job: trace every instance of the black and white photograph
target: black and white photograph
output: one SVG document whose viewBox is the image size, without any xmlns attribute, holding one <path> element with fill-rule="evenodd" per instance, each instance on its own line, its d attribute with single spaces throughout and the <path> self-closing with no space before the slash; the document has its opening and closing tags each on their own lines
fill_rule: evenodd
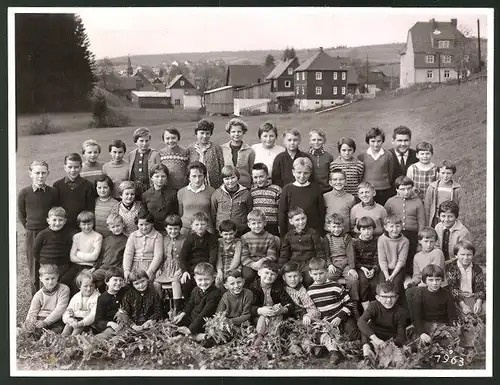
<svg viewBox="0 0 500 385">
<path fill-rule="evenodd" d="M 322 376 L 360 376 L 491 377 L 493 373 L 493 8 L 336 8 L 332 7 L 214 8 L 53 8 L 8 8 L 9 156 L 9 272 L 10 368 L 12 376 Z"/>
</svg>

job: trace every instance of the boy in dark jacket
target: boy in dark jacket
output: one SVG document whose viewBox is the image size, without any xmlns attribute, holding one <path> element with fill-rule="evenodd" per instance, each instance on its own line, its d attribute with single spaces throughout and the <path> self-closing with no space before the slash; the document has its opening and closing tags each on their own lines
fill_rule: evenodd
<svg viewBox="0 0 500 385">
<path fill-rule="evenodd" d="M 253 294 L 253 301 L 251 310 L 253 323 L 256 324 L 256 329 L 260 338 L 268 331 L 272 323 L 278 323 L 284 318 L 293 316 L 294 312 L 294 303 L 286 291 L 282 280 L 277 280 L 278 276 L 278 264 L 274 261 L 268 261 L 263 262 L 261 267 L 258 272 L 259 278 L 249 287 Z"/>
</svg>

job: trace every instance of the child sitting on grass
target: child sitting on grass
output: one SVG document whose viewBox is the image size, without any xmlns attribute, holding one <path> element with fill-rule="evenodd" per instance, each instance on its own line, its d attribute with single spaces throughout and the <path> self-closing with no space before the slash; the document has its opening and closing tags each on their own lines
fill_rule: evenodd
<svg viewBox="0 0 500 385">
<path fill-rule="evenodd" d="M 106 272 L 104 280 L 108 289 L 98 297 L 95 316 L 95 321 L 93 327 L 98 333 L 95 338 L 106 339 L 114 335 L 122 329 L 122 323 L 118 322 L 117 315 L 120 307 L 121 301 L 125 293 L 124 284 L 124 277 L 122 268 L 112 266 Z"/>
<path fill-rule="evenodd" d="M 188 147 L 189 159 L 190 162 L 198 161 L 204 164 L 207 169 L 207 184 L 215 189 L 219 188 L 222 183 L 221 171 L 224 166 L 224 157 L 221 147 L 211 141 L 211 137 L 213 134 L 214 124 L 211 120 L 203 119 L 196 124 L 195 130 L 196 142 Z"/>
<path fill-rule="evenodd" d="M 456 172 L 456 165 L 448 160 L 443 160 L 438 168 L 438 180 L 430 183 L 427 189 L 424 200 L 424 204 L 428 226 L 435 227 L 440 222 L 439 213 L 439 205 L 445 201 L 450 200 L 454 202 L 459 206 L 463 195 L 463 190 L 460 184 L 453 180 L 453 176 Z"/>
<path fill-rule="evenodd" d="M 296 159 L 293 163 L 293 168 L 292 172 L 295 179 L 295 182 L 286 185 L 283 190 L 279 203 L 279 221 L 280 233 L 283 238 L 289 230 L 289 222 L 287 215 L 291 208 L 297 207 L 301 207 L 304 211 L 308 219 L 308 223 L 309 227 L 315 229 L 319 236 L 323 236 L 324 230 L 325 206 L 324 198 L 319 185 L 309 180 L 313 180 L 312 174 L 313 168 L 311 160 L 307 157 L 302 157 Z"/>
<path fill-rule="evenodd" d="M 337 327 L 348 336 L 349 340 L 356 340 L 360 338 L 360 333 L 353 315 L 353 305 L 347 290 L 341 284 L 327 279 L 327 263 L 324 259 L 314 258 L 309 262 L 309 273 L 314 281 L 312 285 L 306 291 L 321 314 L 321 319 L 331 323 L 332 326 Z M 338 352 L 333 350 L 331 354 L 331 360 L 333 364 L 337 364 L 340 360 L 340 356 Z"/>
<path fill-rule="evenodd" d="M 346 184 L 345 185 L 345 191 L 357 198 L 358 186 L 363 180 L 364 174 L 364 166 L 363 162 L 353 156 L 353 155 L 356 150 L 356 144 L 353 139 L 342 137 L 337 144 L 339 155 L 330 165 L 330 174 L 334 169 L 339 169 L 343 171 L 345 175 Z"/>
<path fill-rule="evenodd" d="M 277 280 L 279 267 L 275 261 L 268 261 L 263 262 L 258 272 L 259 279 L 256 279 L 250 287 L 250 289 L 253 293 L 252 314 L 252 322 L 256 327 L 257 337 L 255 343 L 257 346 L 261 343 L 265 334 L 285 318 L 293 316 L 294 312 L 294 306 L 292 300 L 286 291 L 282 280 Z"/>
<path fill-rule="evenodd" d="M 30 307 L 27 314 L 25 325 L 30 328 L 33 328 L 36 336 L 40 337 L 43 329 L 48 329 L 56 333 L 62 333 L 64 326 L 62 320 L 62 316 L 68 305 L 70 293 L 68 286 L 58 282 L 59 275 L 57 266 L 53 264 L 42 264 L 39 270 L 41 289 L 36 293 L 31 301 Z"/>
<path fill-rule="evenodd" d="M 309 133 L 309 142 L 310 146 L 309 151 L 309 155 L 313 163 L 315 181 L 320 187 L 323 194 L 333 189 L 329 183 L 329 170 L 330 164 L 333 160 L 333 156 L 323 148 L 326 141 L 326 135 L 324 131 L 320 129 L 312 129 Z"/>
<path fill-rule="evenodd" d="M 411 315 L 415 328 L 415 332 L 423 343 L 427 344 L 431 342 L 431 335 L 437 326 L 445 324 L 450 324 L 457 319 L 457 314 L 455 304 L 451 294 L 448 290 L 441 288 L 444 278 L 444 271 L 441 267 L 431 264 L 425 267 L 422 272 L 422 280 L 427 286 L 416 291 L 413 302 L 408 304 L 411 311 Z"/>
<path fill-rule="evenodd" d="M 130 273 L 133 268 L 140 268 L 146 271 L 149 277 L 154 277 L 163 259 L 163 237 L 159 232 L 154 229 L 154 217 L 149 213 L 144 212 L 139 214 L 136 219 L 136 223 L 139 229 L 132 233 L 128 238 L 125 249 L 123 259 L 124 278 L 127 282 Z"/>
<path fill-rule="evenodd" d="M 231 220 L 236 224 L 238 237 L 242 235 L 248 230 L 247 223 L 247 215 L 252 209 L 252 197 L 249 190 L 245 187 L 239 184 L 240 175 L 237 168 L 230 165 L 225 165 L 221 172 L 223 183 L 211 196 L 211 204 L 212 218 L 215 218 L 216 226 L 218 228 L 223 220 Z"/>
<path fill-rule="evenodd" d="M 453 251 L 456 244 L 461 241 L 471 241 L 471 236 L 469 231 L 458 218 L 459 214 L 459 207 L 454 201 L 446 201 L 441 203 L 438 210 L 440 221 L 435 228 L 438 238 L 437 247 L 441 249 L 445 258 L 445 263 L 449 263 L 453 261 Z"/>
<path fill-rule="evenodd" d="M 183 311 L 173 318 L 173 323 L 180 326 L 178 332 L 185 335 L 193 335 L 198 339 L 204 339 L 204 336 L 197 336 L 197 334 L 202 334 L 206 321 L 205 319 L 214 315 L 221 297 L 221 291 L 214 285 L 215 277 L 215 271 L 213 265 L 206 262 L 201 262 L 194 267 L 194 279 L 196 284 Z"/>
<path fill-rule="evenodd" d="M 376 301 L 371 301 L 358 321 L 358 326 L 362 334 L 363 352 L 363 356 L 370 356 L 375 355 L 371 347 L 382 347 L 388 340 L 392 339 L 397 346 L 401 346 L 404 342 L 406 338 L 406 313 L 401 305 L 396 303 L 398 295 L 392 282 L 387 282 L 383 283 L 379 283 L 376 288 Z"/>
<path fill-rule="evenodd" d="M 114 184 L 108 175 L 100 175 L 95 180 L 94 184 L 97 196 L 95 206 L 95 231 L 99 233 L 104 237 L 105 237 L 111 234 L 107 225 L 107 219 L 108 217 L 118 204 L 118 201 L 112 197 Z"/>
<path fill-rule="evenodd" d="M 350 225 L 354 234 L 359 234 L 359 231 L 356 225 L 359 218 L 366 217 L 370 217 L 376 225 L 374 231 L 374 235 L 377 237 L 384 232 L 384 220 L 387 215 L 386 209 L 381 205 L 373 201 L 376 194 L 375 188 L 369 182 L 361 182 L 358 187 L 358 197 L 360 202 L 353 206 L 350 213 Z"/>
<path fill-rule="evenodd" d="M 240 239 L 236 238 L 236 224 L 228 219 L 220 223 L 219 230 L 220 237 L 218 241 L 218 246 L 216 270 L 217 270 L 216 282 L 216 286 L 220 288 L 226 281 L 227 275 L 229 272 L 234 270 L 241 271 L 241 258 L 242 244 Z"/>
<path fill-rule="evenodd" d="M 90 270 L 94 279 L 96 288 L 101 292 L 105 291 L 104 279 L 107 270 L 112 267 L 123 267 L 123 255 L 127 240 L 127 236 L 123 234 L 124 225 L 122 216 L 115 214 L 110 214 L 107 219 L 107 224 L 111 234 L 103 239 L 100 255 L 94 264 L 93 268 Z"/>
<path fill-rule="evenodd" d="M 154 286 L 161 299 L 163 299 L 163 294 L 162 285 L 170 283 L 172 288 L 173 312 L 176 314 L 180 308 L 180 304 L 182 296 L 181 281 L 181 273 L 179 261 L 182 247 L 186 238 L 182 233 L 181 235 L 182 221 L 179 215 L 175 214 L 171 214 L 166 217 L 165 222 L 166 235 L 163 238 L 163 248 L 164 258 L 162 263 L 154 280 Z"/>
<path fill-rule="evenodd" d="M 102 170 L 104 175 L 108 175 L 113 182 L 113 197 L 116 199 L 121 199 L 119 186 L 123 182 L 129 180 L 129 165 L 124 159 L 126 151 L 126 145 L 123 141 L 118 139 L 119 140 L 114 140 L 109 144 L 108 148 L 111 160 L 103 165 Z"/>
<path fill-rule="evenodd" d="M 350 213 L 356 202 L 354 196 L 344 190 L 346 183 L 346 174 L 340 169 L 333 169 L 330 173 L 330 177 L 329 182 L 333 189 L 328 192 L 323 194 L 326 211 L 326 218 L 336 213 L 339 214 L 344 220 L 344 232 L 346 233 L 350 231 L 351 224 L 350 223 Z M 325 222 L 325 229 L 328 233 L 328 229 Z"/>
<path fill-rule="evenodd" d="M 76 283 L 80 291 L 72 297 L 62 319 L 65 325 L 62 336 L 77 335 L 90 330 L 90 325 L 94 324 L 97 303 L 100 292 L 96 289 L 92 275 L 89 270 L 82 270 L 76 278 Z"/>
<path fill-rule="evenodd" d="M 269 172 L 267 166 L 263 163 L 254 163 L 252 170 L 252 174 L 253 184 L 250 190 L 253 203 L 253 209 L 258 209 L 265 213 L 266 219 L 266 223 L 265 230 L 274 235 L 279 237 L 278 220 L 278 209 L 279 201 L 282 191 L 280 186 L 272 184 L 269 178 Z"/>
<path fill-rule="evenodd" d="M 329 232 L 324 238 L 323 243 L 327 261 L 329 262 L 328 269 L 330 279 L 336 281 L 342 277 L 346 280 L 346 284 L 350 297 L 353 302 L 353 309 L 355 318 L 359 319 L 358 304 L 359 300 L 358 289 L 358 274 L 355 269 L 355 262 L 352 242 L 352 238 L 348 233 L 344 232 L 344 219 L 338 214 L 334 214 L 327 218 L 326 223 Z"/>
<path fill-rule="evenodd" d="M 130 272 L 129 281 L 133 286 L 125 294 L 122 300 L 118 318 L 125 325 L 130 325 L 131 328 L 136 331 L 147 329 L 152 326 L 154 322 L 160 320 L 162 313 L 162 304 L 159 296 L 150 283 L 150 278 L 146 272 L 140 268 L 135 268 Z"/>
<path fill-rule="evenodd" d="M 418 198 L 423 201 L 428 187 L 432 182 L 436 181 L 437 172 L 437 168 L 435 164 L 431 162 L 431 160 L 433 153 L 433 145 L 427 142 L 419 142 L 416 147 L 416 155 L 419 160 L 417 163 L 411 164 L 408 168 L 406 175 L 414 182 L 414 190 L 416 193 Z"/>
<path fill-rule="evenodd" d="M 85 179 L 94 184 L 97 178 L 98 177 L 103 174 L 102 167 L 103 169 L 103 163 L 98 161 L 98 158 L 101 152 L 101 146 L 94 140 L 90 139 L 85 141 L 82 145 L 82 153 L 84 161 L 82 165 L 81 173 L 81 177 Z"/>
<path fill-rule="evenodd" d="M 290 224 L 293 228 L 284 236 L 281 247 L 279 261 L 279 265 L 282 266 L 287 262 L 292 261 L 298 263 L 302 276 L 304 284 L 307 288 L 313 282 L 308 272 L 308 264 L 311 259 L 315 257 L 324 258 L 325 256 L 323 245 L 321 239 L 316 230 L 307 226 L 308 218 L 302 208 L 298 207 L 294 207 L 288 213 L 289 220 Z"/>
<path fill-rule="evenodd" d="M 251 307 L 253 300 L 253 292 L 244 287 L 245 281 L 240 271 L 236 270 L 229 270 L 225 279 L 224 286 L 227 291 L 223 294 L 216 311 L 218 313 L 223 312 L 233 325 L 240 326 L 245 322 L 250 320 L 251 316 Z"/>
<path fill-rule="evenodd" d="M 472 262 L 476 252 L 475 246 L 470 241 L 459 241 L 454 247 L 454 253 L 456 260 L 448 265 L 446 271 L 446 276 L 450 291 L 456 303 L 461 317 L 471 313 L 484 317 L 485 313 L 485 302 L 486 298 L 485 283 L 485 275 L 482 268 L 479 265 Z"/>
<path fill-rule="evenodd" d="M 188 300 L 195 285 L 194 274 L 194 269 L 199 263 L 204 262 L 211 264 L 215 268 L 217 261 L 217 254 L 218 240 L 216 236 L 207 231 L 209 218 L 204 213 L 200 212 L 194 215 L 191 225 L 192 231 L 187 235 L 180 252 L 179 263 L 182 274 L 181 279 L 182 294 L 185 300 Z"/>
<path fill-rule="evenodd" d="M 252 210 L 247 217 L 250 231 L 242 236 L 241 241 L 241 264 L 243 265 L 242 272 L 247 287 L 251 285 L 255 279 L 259 270 L 264 262 L 270 260 L 277 260 L 277 255 L 276 242 L 274 236 L 264 230 L 266 222 L 264 213 L 259 210 Z"/>
</svg>

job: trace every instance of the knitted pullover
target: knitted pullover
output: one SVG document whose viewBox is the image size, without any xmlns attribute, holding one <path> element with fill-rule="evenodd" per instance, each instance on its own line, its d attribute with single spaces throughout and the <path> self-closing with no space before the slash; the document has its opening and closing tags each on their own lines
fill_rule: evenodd
<svg viewBox="0 0 500 385">
<path fill-rule="evenodd" d="M 353 196 L 357 196 L 358 190 L 358 185 L 363 181 L 364 173 L 364 165 L 362 161 L 353 157 L 351 161 L 346 161 L 340 156 L 330 163 L 330 172 L 337 168 L 343 170 L 346 175 L 346 182 L 345 191 L 353 195 Z"/>
<path fill-rule="evenodd" d="M 425 332 L 425 322 L 433 322 L 450 324 L 452 321 L 457 319 L 456 305 L 451 294 L 448 290 L 441 288 L 434 292 L 429 291 L 428 288 L 423 288 L 415 292 L 412 315 L 417 335 L 420 335 Z"/>
<path fill-rule="evenodd" d="M 253 209 L 258 209 L 265 213 L 266 219 L 267 224 L 278 224 L 278 207 L 280 196 L 281 198 L 282 190 L 278 185 L 275 185 L 270 183 L 263 187 L 260 187 L 253 185 L 250 190 L 253 202 Z"/>
<path fill-rule="evenodd" d="M 366 205 L 361 202 L 353 206 L 351 210 L 350 217 L 350 224 L 354 233 L 360 233 L 356 226 L 358 220 L 365 216 L 372 218 L 376 224 L 376 228 L 374 230 L 374 235 L 376 236 L 381 235 L 384 231 L 383 221 L 387 216 L 387 212 L 385 208 L 379 204 L 374 202 L 374 205 Z"/>
<path fill-rule="evenodd" d="M 40 230 L 47 227 L 47 219 L 49 209 L 58 205 L 57 190 L 53 187 L 45 186 L 45 191 L 39 190 L 34 193 L 32 185 L 22 188 L 18 195 L 17 206 L 18 210 L 17 212 L 19 220 L 24 228 L 28 230 Z"/>
<path fill-rule="evenodd" d="M 27 320 L 39 319 L 43 319 L 48 326 L 52 325 L 55 322 L 61 320 L 64 312 L 68 305 L 70 293 L 69 287 L 63 284 L 59 283 L 54 290 L 50 292 L 43 288 L 36 292 L 31 302 L 30 308 L 27 314 Z"/>
<path fill-rule="evenodd" d="M 318 257 L 324 259 L 325 255 L 321 239 L 317 232 L 313 229 L 309 227 L 300 232 L 299 232 L 294 229 L 289 231 L 284 237 L 282 242 L 279 260 L 279 265 L 282 266 L 289 261 L 293 261 L 299 263 L 299 265 L 303 265 L 307 263 L 314 257 Z"/>
<path fill-rule="evenodd" d="M 216 222 L 216 228 L 219 228 L 220 223 L 225 220 L 232 220 L 236 225 L 239 232 L 244 231 L 247 227 L 247 215 L 252 209 L 252 197 L 249 190 L 239 184 L 238 190 L 234 194 L 230 194 L 223 184 L 221 187 L 215 190 L 211 197 L 211 204 L 212 218 L 215 218 Z"/>
<path fill-rule="evenodd" d="M 206 184 L 204 190 L 196 193 L 192 191 L 192 189 L 187 186 L 180 189 L 177 194 L 177 198 L 179 206 L 179 214 L 181 217 L 183 227 L 187 229 L 191 229 L 192 220 L 195 214 L 199 212 L 205 213 L 209 219 L 208 230 L 209 232 L 214 233 L 214 226 L 211 215 L 211 197 L 215 190 L 214 188 Z"/>
<path fill-rule="evenodd" d="M 98 197 L 95 204 L 95 231 L 96 231 L 103 235 L 103 237 L 110 235 L 111 233 L 107 225 L 107 218 L 115 208 L 118 204 L 117 200 L 111 197 L 105 200 Z"/>
<path fill-rule="evenodd" d="M 216 235 L 211 234 L 207 231 L 201 236 L 193 232 L 188 234 L 182 246 L 179 259 L 179 264 L 182 272 L 192 272 L 197 264 L 201 262 L 207 262 L 215 267 L 217 262 L 218 239 Z"/>
<path fill-rule="evenodd" d="M 422 201 L 413 192 L 407 200 L 397 195 L 388 199 L 384 206 L 388 215 L 395 214 L 402 218 L 403 226 L 403 230 L 417 232 L 425 226 L 425 210 Z"/>
<path fill-rule="evenodd" d="M 293 168 L 293 162 L 298 158 L 302 157 L 306 157 L 310 158 L 310 154 L 298 150 L 293 158 L 290 155 L 287 151 L 282 152 L 276 156 L 273 163 L 272 172 L 272 183 L 277 185 L 283 188 L 286 185 L 295 181 L 295 177 L 294 177 L 292 172 Z M 315 181 L 314 168 L 310 178 L 311 181 Z"/>
<path fill-rule="evenodd" d="M 100 255 L 94 265 L 94 267 L 96 270 L 100 268 L 106 269 L 113 266 L 118 267 L 122 267 L 123 263 L 123 255 L 125 248 L 127 240 L 127 236 L 123 234 L 116 235 L 112 234 L 103 239 Z"/>
<path fill-rule="evenodd" d="M 358 321 L 358 326 L 363 336 L 363 342 L 367 344 L 372 334 L 385 341 L 386 341 L 393 337 L 396 345 L 400 345 L 405 341 L 406 337 L 405 331 L 406 327 L 406 314 L 402 306 L 396 304 L 390 309 L 385 308 L 384 306 L 377 301 L 372 301 L 362 315 Z"/>
<path fill-rule="evenodd" d="M 103 163 L 101 162 L 97 162 L 93 164 L 91 164 L 88 162 L 83 162 L 82 167 L 82 171 L 81 169 L 80 176 L 93 184 L 94 184 L 98 177 L 103 174 Z"/>
<path fill-rule="evenodd" d="M 88 266 L 92 266 L 95 262 L 100 254 L 102 242 L 103 238 L 101 234 L 97 232 L 93 230 L 87 234 L 83 232 L 79 232 L 73 236 L 73 242 L 72 247 L 70 253 L 70 258 L 71 262 L 79 265 Z"/>
<path fill-rule="evenodd" d="M 69 257 L 72 244 L 72 239 L 71 234 L 68 228 L 65 225 L 60 231 L 54 231 L 49 228 L 44 229 L 36 236 L 33 249 L 34 259 L 41 264 L 55 264 L 59 266 L 67 264 L 71 261 Z"/>
<path fill-rule="evenodd" d="M 256 270 L 255 263 L 264 260 L 276 260 L 277 256 L 276 243 L 273 235 L 272 235 L 266 231 L 256 234 L 250 231 L 241 236 L 242 245 L 241 254 L 241 262 L 243 266 L 246 266 Z"/>
<path fill-rule="evenodd" d="M 67 216 L 67 227 L 78 228 L 76 219 L 79 213 L 84 210 L 94 212 L 96 194 L 93 184 L 87 180 L 79 176 L 72 182 L 66 177 L 58 180 L 54 183 L 54 187 L 57 191 L 59 204 L 66 210 Z"/>
<path fill-rule="evenodd" d="M 113 198 L 120 198 L 119 186 L 121 182 L 129 180 L 129 172 L 130 166 L 127 162 L 123 161 L 121 163 L 117 164 L 110 162 L 105 163 L 102 168 L 103 174 L 109 176 L 113 182 Z"/>
<path fill-rule="evenodd" d="M 235 326 L 239 326 L 246 321 L 250 320 L 251 316 L 251 307 L 253 299 L 253 294 L 248 288 L 243 288 L 242 293 L 235 295 L 227 291 L 223 294 L 217 308 L 216 313 L 222 312 L 225 313 L 226 317 L 232 321 Z"/>
<path fill-rule="evenodd" d="M 349 232 L 351 227 L 350 218 L 350 214 L 351 210 L 356 203 L 354 196 L 344 191 L 340 192 L 333 190 L 323 194 L 324 199 L 325 203 L 326 213 L 326 219 L 330 216 L 335 213 L 339 214 L 343 217 L 344 221 L 344 232 Z M 325 230 L 328 230 L 326 223 L 325 224 Z"/>
<path fill-rule="evenodd" d="M 397 238 L 391 238 L 385 233 L 379 237 L 377 245 L 378 245 L 378 259 L 380 268 L 382 272 L 386 272 L 389 270 L 401 270 L 405 265 L 407 257 L 409 245 L 409 242 L 407 238 L 401 235 Z"/>
<path fill-rule="evenodd" d="M 192 334 L 203 332 L 203 328 L 206 322 L 205 319 L 214 315 L 221 297 L 221 291 L 213 285 L 203 292 L 199 287 L 195 287 L 192 292 L 184 311 L 187 316 L 190 323 L 188 326 Z"/>
<path fill-rule="evenodd" d="M 376 190 L 390 189 L 393 178 L 393 155 L 388 151 L 384 151 L 384 153 L 376 160 L 365 151 L 358 156 L 358 159 L 363 162 L 365 171 L 364 172 L 364 180 L 372 184 Z"/>
<path fill-rule="evenodd" d="M 94 325 L 96 329 L 100 332 L 106 330 L 109 321 L 115 322 L 115 316 L 119 309 L 121 301 L 127 289 L 123 288 L 116 294 L 111 294 L 107 291 L 101 294 L 98 298 L 96 309 L 95 320 Z"/>
<path fill-rule="evenodd" d="M 176 145 L 175 149 L 166 147 L 160 150 L 160 157 L 161 163 L 167 166 L 169 173 L 167 185 L 175 190 L 179 190 L 187 185 L 187 167 L 189 163 L 189 154 L 188 150 Z"/>
</svg>

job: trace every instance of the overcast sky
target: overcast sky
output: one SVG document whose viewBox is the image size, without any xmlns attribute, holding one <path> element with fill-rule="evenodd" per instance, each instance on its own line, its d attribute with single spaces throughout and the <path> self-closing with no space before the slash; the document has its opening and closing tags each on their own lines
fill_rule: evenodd
<svg viewBox="0 0 500 385">
<path fill-rule="evenodd" d="M 329 8 L 82 8 L 73 10 L 81 16 L 91 43 L 91 48 L 97 58 L 122 56 L 126 55 L 216 51 L 282 49 L 289 45 L 298 48 L 328 47 L 341 45 L 354 46 L 380 44 L 406 41 L 407 31 L 416 21 L 427 21 L 433 17 L 438 21 L 448 21 L 452 18 L 457 18 L 459 26 L 466 26 L 477 36 L 476 19 L 480 19 L 481 36 L 487 36 L 489 26 L 485 10 L 456 8 L 438 9 L 417 8 L 413 9 L 368 8 L 362 9 Z"/>
</svg>

